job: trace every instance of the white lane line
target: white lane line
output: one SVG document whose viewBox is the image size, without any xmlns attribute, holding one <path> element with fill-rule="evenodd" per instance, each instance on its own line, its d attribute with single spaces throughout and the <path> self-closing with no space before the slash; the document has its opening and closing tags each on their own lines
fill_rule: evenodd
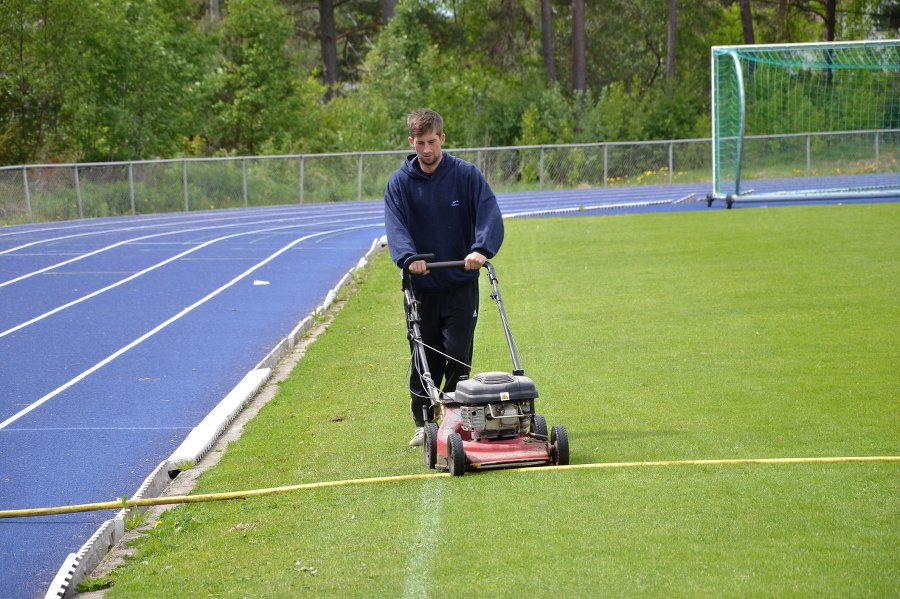
<svg viewBox="0 0 900 599">
<path fill-rule="evenodd" d="M 24 433 L 37 432 L 43 433 L 50 432 L 60 432 L 105 431 L 142 431 L 175 430 L 192 430 L 196 427 L 188 426 L 165 426 L 163 427 L 54 427 L 38 428 L 34 427 L 9 429 L 6 433 L 17 432 L 26 432 Z"/>
<path fill-rule="evenodd" d="M 214 214 L 210 211 L 196 211 L 189 213 L 151 214 L 132 216 L 113 217 L 118 228 L 112 229 L 102 228 L 109 225 L 109 222 L 80 222 L 76 224 L 72 221 L 56 226 L 48 226 L 41 228 L 31 228 L 27 225 L 5 227 L 0 234 L 0 238 L 39 233 L 51 233 L 91 228 L 91 230 L 79 235 L 100 235 L 111 232 L 143 229 L 199 223 L 209 223 L 238 220 L 244 218 L 265 216 L 270 218 L 275 216 L 296 214 L 297 209 L 287 206 L 281 206 L 271 210 L 263 210 L 259 208 L 250 209 L 253 214 L 236 214 L 233 209 L 225 209 Z M 67 237 L 60 237 L 34 242 L 39 243 L 54 241 Z M 10 232 L 6 229 L 15 229 Z M 94 219 L 85 219 L 89 221 Z"/>
<path fill-rule="evenodd" d="M 110 245 L 84 254 L 80 254 L 75 257 L 20 276 L 16 278 L 0 283 L 0 288 L 43 273 L 116 248 L 128 244 L 159 237 L 210 230 L 243 226 L 251 226 L 270 223 L 272 219 L 265 220 L 201 227 L 153 234 L 134 238 L 118 242 Z M 277 218 L 275 222 L 298 221 L 309 220 L 315 217 L 307 216 L 299 216 L 291 218 Z M 7 252 L 0 252 L 1 255 Z M 320 224 L 317 219 L 316 224 Z M 23 248 L 27 246 L 19 246 Z"/>
<path fill-rule="evenodd" d="M 64 231 L 68 231 L 80 229 L 94 229 L 94 233 L 101 233 L 105 231 L 102 227 L 108 226 L 108 223 L 96 221 L 95 219 L 86 219 L 87 222 L 82 222 L 74 223 L 71 221 L 67 221 L 63 224 L 52 226 L 47 226 L 40 228 L 29 228 L 33 225 L 13 225 L 8 227 L 4 227 L 3 232 L 0 232 L 0 238 L 31 234 Z M 177 221 L 178 217 L 155 218 L 156 215 L 145 215 L 136 217 L 132 216 L 112 217 L 116 219 L 118 225 L 128 222 L 137 222 L 138 218 L 146 227 L 149 219 L 161 223 L 155 226 L 163 226 L 168 223 L 160 221 Z M 32 226 L 38 227 L 41 223 L 37 223 Z M 7 231 L 7 229 L 15 229 L 11 231 Z M 100 226 L 100 230 L 95 229 Z"/>
<path fill-rule="evenodd" d="M 232 221 L 246 218 L 251 215 L 239 215 L 241 216 L 217 217 L 214 221 L 210 219 L 198 219 L 179 221 L 172 223 L 163 223 L 143 225 L 131 225 L 118 228 L 84 232 L 39 240 L 30 242 L 4 250 L 0 250 L 0 256 L 36 245 L 51 243 L 79 237 L 93 236 L 126 231 L 135 231 L 143 229 L 150 229 L 168 226 L 179 226 L 200 223 L 219 222 L 228 220 Z M 273 220 L 282 220 L 288 216 L 297 214 L 296 209 L 280 211 L 266 215 L 266 220 L 255 222 L 269 222 Z M 342 207 L 336 209 L 338 214 L 328 214 L 329 218 L 339 215 L 345 209 L 347 214 L 360 214 L 360 208 Z M 314 214 L 305 214 L 298 216 L 292 216 L 293 219 L 311 219 L 322 218 L 320 213 Z M 239 222 L 226 225 L 216 225 L 220 227 L 239 226 L 252 223 Z M 372 209 L 372 213 L 381 213 L 382 209 L 376 210 Z M 217 228 L 215 227 L 202 227 L 206 228 Z"/>
<path fill-rule="evenodd" d="M 360 225 L 315 233 L 296 239 L 272 254 L 268 257 L 180 312 L 120 349 L 51 392 L 45 395 L 24 409 L 0 423 L 0 429 L 5 428 L 14 422 L 87 377 L 127 352 L 208 301 L 237 283 L 295 246 L 309 239 L 338 232 L 344 232 L 364 229 L 379 225 Z"/>
<path fill-rule="evenodd" d="M 160 262 L 109 285 L 44 313 L 0 333 L 0 338 L 22 329 L 41 320 L 124 284 L 165 265 L 222 240 L 264 232 L 298 227 L 302 225 L 296 224 L 286 225 L 233 234 L 210 240 Z M 333 224 L 333 222 L 347 222 L 347 220 L 363 220 L 361 219 L 344 219 L 340 221 L 324 222 L 318 224 Z"/>
<path fill-rule="evenodd" d="M 403 586 L 402 599 L 427 599 L 430 574 L 432 569 L 436 551 L 441 535 L 441 523 L 443 492 L 445 479 L 439 478 L 427 482 L 423 485 L 418 504 L 420 508 L 416 536 L 410 545 L 408 550 L 410 554 Z"/>
</svg>

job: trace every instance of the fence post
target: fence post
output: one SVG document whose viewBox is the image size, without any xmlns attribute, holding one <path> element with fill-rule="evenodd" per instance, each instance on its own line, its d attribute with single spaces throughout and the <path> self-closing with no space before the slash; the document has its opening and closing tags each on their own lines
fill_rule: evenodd
<svg viewBox="0 0 900 599">
<path fill-rule="evenodd" d="M 604 182 L 603 186 L 606 187 L 608 186 L 608 151 L 609 145 L 604 143 L 603 150 L 603 174 L 604 172 L 603 178 Z"/>
<path fill-rule="evenodd" d="M 358 158 L 358 200 L 362 201 L 363 197 L 363 153 L 361 152 Z"/>
<path fill-rule="evenodd" d="M 305 174 L 305 156 L 301 156 L 300 159 L 299 187 L 299 200 L 301 204 L 304 203 L 304 196 Z"/>
<path fill-rule="evenodd" d="M 875 171 L 876 175 L 879 171 L 880 163 L 880 147 L 879 142 L 881 133 L 877 131 L 874 133 L 875 137 Z"/>
<path fill-rule="evenodd" d="M 78 208 L 79 218 L 84 219 L 82 196 L 81 192 L 79 172 L 77 163 L 74 167 L 75 181 L 77 197 Z"/>
<path fill-rule="evenodd" d="M 246 158 L 242 158 L 241 162 L 242 166 L 242 180 L 243 202 L 243 207 L 248 207 L 248 193 L 247 170 L 247 163 Z"/>
<path fill-rule="evenodd" d="M 31 203 L 31 198 L 30 189 L 28 181 L 28 176 L 27 167 L 23 167 L 23 179 L 27 211 L 29 216 L 29 222 L 33 224 L 34 222 L 34 218 Z"/>
<path fill-rule="evenodd" d="M 545 153 L 545 147 L 541 145 L 540 154 L 539 180 L 540 184 L 540 191 L 544 191 L 544 175 Z"/>
<path fill-rule="evenodd" d="M 133 162 L 129 162 L 128 166 L 128 170 L 130 190 L 130 196 L 132 215 L 136 215 L 135 187 L 134 181 L 133 166 Z"/>
<path fill-rule="evenodd" d="M 668 150 L 669 170 L 669 184 L 673 184 L 673 172 L 674 168 L 673 154 L 674 142 L 670 141 Z"/>
<path fill-rule="evenodd" d="M 806 157 L 807 173 L 807 177 L 811 177 L 811 135 L 806 135 Z"/>
<path fill-rule="evenodd" d="M 184 202 L 185 212 L 189 212 L 189 195 L 188 191 L 187 170 L 187 165 L 186 160 L 182 160 L 183 168 L 183 186 Z"/>
</svg>

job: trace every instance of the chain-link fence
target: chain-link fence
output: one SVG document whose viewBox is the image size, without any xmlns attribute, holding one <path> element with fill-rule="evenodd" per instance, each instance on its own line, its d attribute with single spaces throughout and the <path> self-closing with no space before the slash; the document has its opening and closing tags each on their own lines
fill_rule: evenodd
<svg viewBox="0 0 900 599">
<path fill-rule="evenodd" d="M 171 160 L 57 165 L 32 165 L 0 168 L 0 224 L 52 221 L 94 217 L 301 203 L 329 202 L 381 198 L 390 174 L 397 169 L 408 151 L 375 152 Z M 461 149 L 448 151 L 479 166 L 496 192 L 711 181 L 711 143 L 708 139 L 672 141 Z"/>
</svg>

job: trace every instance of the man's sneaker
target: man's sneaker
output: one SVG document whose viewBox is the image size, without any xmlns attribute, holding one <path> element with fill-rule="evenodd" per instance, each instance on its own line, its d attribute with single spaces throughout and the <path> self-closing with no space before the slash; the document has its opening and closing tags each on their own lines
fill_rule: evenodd
<svg viewBox="0 0 900 599">
<path fill-rule="evenodd" d="M 413 436 L 409 442 L 409 446 L 413 447 L 422 446 L 424 443 L 424 427 L 418 428 Z"/>
</svg>

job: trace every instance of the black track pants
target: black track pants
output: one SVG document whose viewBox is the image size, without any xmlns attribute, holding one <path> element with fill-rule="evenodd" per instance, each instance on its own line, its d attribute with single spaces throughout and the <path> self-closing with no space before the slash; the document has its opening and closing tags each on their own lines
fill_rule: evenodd
<svg viewBox="0 0 900 599">
<path fill-rule="evenodd" d="M 426 348 L 426 357 L 432 379 L 435 383 L 444 392 L 454 391 L 461 376 L 469 376 L 473 347 L 473 342 L 479 304 L 478 278 L 446 291 L 436 292 L 416 291 L 416 298 L 419 302 L 420 330 L 424 344 L 429 348 L 434 348 L 447 355 L 452 359 Z M 420 427 L 433 419 L 433 411 L 424 412 L 431 405 L 413 361 L 410 379 L 411 412 L 416 425 Z"/>
</svg>

